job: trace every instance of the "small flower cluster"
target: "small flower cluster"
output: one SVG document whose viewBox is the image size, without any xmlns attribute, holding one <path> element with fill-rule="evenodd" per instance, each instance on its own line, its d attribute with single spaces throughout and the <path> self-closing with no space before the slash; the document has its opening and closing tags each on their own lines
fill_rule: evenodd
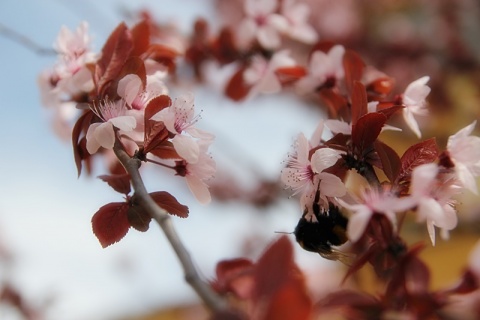
<svg viewBox="0 0 480 320">
<path fill-rule="evenodd" d="M 216 32 L 211 32 L 207 20 L 198 19 L 189 40 L 174 31 L 169 35 L 144 12 L 144 20 L 131 28 L 122 23 L 111 34 L 100 53 L 92 53 L 86 22 L 73 32 L 63 27 L 55 46 L 60 58 L 53 69 L 40 75 L 43 101 L 55 109 L 55 127 L 63 131 L 71 127 L 75 159 L 79 172 L 84 166 L 90 171 L 93 156 L 106 155 L 120 148 L 137 160 L 158 164 L 185 178 L 189 188 L 201 203 L 210 203 L 211 197 L 206 181 L 215 174 L 215 163 L 207 152 L 215 136 L 194 126 L 201 117 L 195 113 L 193 95 L 186 94 L 173 100 L 168 96 L 167 81 L 176 68 L 178 58 L 183 56 L 201 82 L 226 76 L 221 83 L 226 96 L 237 102 L 258 95 L 289 91 L 298 95 L 299 99 L 310 99 L 328 111 L 329 118 L 320 121 L 310 139 L 299 133 L 280 179 L 299 198 L 301 218 L 293 234 L 304 249 L 320 253 L 324 257 L 349 263 L 348 277 L 369 262 L 379 279 L 385 282 L 385 292 L 378 297 L 351 291 L 339 291 L 328 296 L 317 305 L 325 309 L 341 306 L 351 319 L 358 315 L 362 319 L 396 317 L 401 318 L 437 316 L 451 294 L 460 294 L 464 287 L 438 293 L 430 292 L 428 267 L 419 259 L 420 246 L 409 247 L 400 235 L 403 220 L 406 214 L 414 214 L 418 223 L 425 223 L 431 242 L 435 245 L 437 227 L 444 238 L 457 226 L 456 196 L 466 190 L 478 195 L 476 179 L 480 174 L 480 137 L 473 135 L 476 120 L 451 136 L 442 152 L 433 137 L 408 146 L 401 156 L 379 137 L 384 130 L 402 131 L 395 119 L 401 116 L 405 125 L 418 139 L 422 137 L 420 118 L 429 116 L 426 99 L 430 92 L 429 77 L 424 76 L 394 92 L 394 79 L 366 64 L 356 52 L 342 45 L 324 41 L 308 21 L 311 9 L 306 2 L 291 0 L 245 0 L 233 2 L 242 8 L 237 18 L 224 25 Z M 286 238 L 282 238 L 268 250 L 256 264 L 242 259 L 219 264 L 213 288 L 221 294 L 230 294 L 249 303 L 259 319 L 276 318 L 284 308 L 283 295 L 297 299 L 298 313 L 284 319 L 307 319 L 312 312 L 312 303 L 306 295 L 300 272 L 293 262 L 292 250 Z M 115 163 L 111 166 L 111 175 L 100 177 L 125 197 L 126 201 L 104 205 L 93 217 L 94 231 L 104 247 L 121 239 L 130 227 L 145 231 L 150 220 L 138 205 L 136 195 L 130 195 L 130 176 Z M 188 209 L 167 193 L 162 191 L 149 194 L 158 205 L 181 217 L 188 217 Z M 350 240 L 351 252 L 344 253 L 333 248 Z M 471 268 L 478 282 L 478 271 L 475 263 Z M 273 268 L 278 271 L 279 280 L 270 273 Z M 284 265 L 273 265 L 282 260 Z"/>
<path fill-rule="evenodd" d="M 213 135 L 196 128 L 195 124 L 199 118 L 195 113 L 193 96 L 189 94 L 179 97 L 172 103 L 169 98 L 166 83 L 168 76 L 175 64 L 175 58 L 179 55 L 173 48 L 157 43 L 150 43 L 149 26 L 145 21 L 129 29 L 123 23 L 114 31 L 99 54 L 93 53 L 90 48 L 90 37 L 88 33 L 88 24 L 84 21 L 74 33 L 63 26 L 55 44 L 59 59 L 53 70 L 45 71 L 40 78 L 41 93 L 47 106 L 55 108 L 55 127 L 67 127 L 71 125 L 67 116 L 73 110 L 65 111 L 73 105 L 77 107 L 73 134 L 74 150 L 80 171 L 82 162 L 89 162 L 92 155 L 110 150 L 114 147 L 116 141 L 122 142 L 125 148 L 133 148 L 141 150 L 141 159 L 148 162 L 147 153 L 154 159 L 160 159 L 166 161 L 162 165 L 167 167 L 169 162 L 176 173 L 185 177 L 192 192 L 202 203 L 207 203 L 211 200 L 205 181 L 212 177 L 215 171 L 215 163 L 208 154 L 208 147 L 214 139 Z"/>
</svg>

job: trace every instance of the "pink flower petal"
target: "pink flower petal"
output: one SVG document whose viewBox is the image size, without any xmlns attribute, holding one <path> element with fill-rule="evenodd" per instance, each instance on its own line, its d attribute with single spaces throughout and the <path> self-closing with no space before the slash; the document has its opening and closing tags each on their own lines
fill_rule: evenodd
<svg viewBox="0 0 480 320">
<path fill-rule="evenodd" d="M 201 180 L 198 177 L 194 176 L 187 175 L 186 177 L 186 181 L 189 188 L 192 193 L 201 204 L 208 204 L 211 200 L 211 196 L 207 185 Z"/>
<path fill-rule="evenodd" d="M 311 161 L 312 168 L 314 172 L 318 173 L 334 165 L 341 157 L 338 151 L 330 148 L 321 148 L 316 151 L 312 156 Z"/>
<path fill-rule="evenodd" d="M 112 123 L 108 122 L 104 122 L 97 126 L 94 130 L 94 137 L 101 146 L 108 149 L 112 149 L 114 145 L 115 139 L 115 135 Z"/>
<path fill-rule="evenodd" d="M 132 131 L 136 126 L 136 121 L 135 117 L 131 116 L 120 116 L 118 117 L 112 118 L 107 121 L 113 124 L 113 125 L 121 130 L 126 131 Z"/>
<path fill-rule="evenodd" d="M 197 142 L 193 138 L 183 135 L 177 135 L 171 140 L 173 145 L 178 154 L 189 163 L 196 163 L 199 158 L 200 150 Z"/>
<path fill-rule="evenodd" d="M 123 98 L 126 102 L 128 106 L 132 106 L 132 103 L 142 90 L 142 84 L 141 80 L 137 75 L 133 74 L 128 74 L 120 80 L 118 84 L 117 91 L 118 95 Z"/>
<path fill-rule="evenodd" d="M 101 145 L 100 144 L 97 140 L 95 136 L 95 132 L 96 128 L 102 123 L 94 123 L 89 126 L 89 127 L 87 131 L 86 138 L 86 145 L 87 151 L 91 154 L 93 154 L 97 152 Z"/>
</svg>

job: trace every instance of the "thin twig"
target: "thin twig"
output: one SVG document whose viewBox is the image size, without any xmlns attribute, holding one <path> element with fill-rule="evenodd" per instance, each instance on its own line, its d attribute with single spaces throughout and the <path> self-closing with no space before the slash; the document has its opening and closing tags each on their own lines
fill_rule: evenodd
<svg viewBox="0 0 480 320">
<path fill-rule="evenodd" d="M 192 287 L 210 310 L 217 312 L 227 310 L 228 306 L 225 300 L 218 296 L 207 283 L 201 280 L 190 255 L 180 239 L 172 223 L 170 215 L 163 209 L 156 204 L 150 196 L 146 189 L 140 174 L 139 169 L 141 162 L 139 159 L 133 158 L 128 155 L 123 148 L 120 142 L 116 141 L 114 151 L 117 157 L 130 175 L 132 184 L 135 191 L 135 196 L 140 200 L 140 204 L 160 226 L 174 250 L 184 270 L 185 279 Z"/>
<path fill-rule="evenodd" d="M 0 34 L 9 39 L 23 46 L 37 54 L 42 55 L 56 55 L 57 53 L 55 50 L 48 48 L 43 47 L 36 43 L 32 40 L 24 35 L 23 35 L 16 31 L 0 23 Z"/>
</svg>

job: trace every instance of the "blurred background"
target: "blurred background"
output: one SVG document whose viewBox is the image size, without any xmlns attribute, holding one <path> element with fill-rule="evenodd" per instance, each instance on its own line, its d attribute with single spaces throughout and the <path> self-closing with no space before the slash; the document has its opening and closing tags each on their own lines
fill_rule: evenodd
<svg viewBox="0 0 480 320">
<path fill-rule="evenodd" d="M 58 139 L 50 125 L 50 113 L 41 106 L 37 77 L 41 71 L 52 66 L 56 57 L 36 50 L 10 38 L 12 30 L 44 49 L 51 48 L 63 24 L 74 30 L 83 19 L 89 22 L 95 52 L 99 51 L 111 31 L 124 19 L 132 26 L 139 10 L 147 9 L 159 22 L 175 24 L 187 34 L 196 18 L 202 15 L 214 24 L 222 23 L 217 14 L 238 12 L 239 0 L 201 1 L 195 0 L 133 1 L 1 0 L 0 5 L 0 109 L 2 147 L 0 167 L 0 280 L 5 288 L 11 288 L 10 294 L 19 293 L 25 305 L 44 319 L 198 319 L 202 311 L 192 290 L 184 282 L 181 268 L 160 229 L 153 224 L 147 233 L 132 231 L 118 244 L 103 250 L 91 230 L 91 217 L 102 205 L 123 199 L 95 176 L 104 173 L 100 163 L 92 176 L 78 178 L 69 141 Z M 212 186 L 213 200 L 209 206 L 198 205 L 182 179 L 156 169 L 144 171 L 147 188 L 168 190 L 191 209 L 189 219 L 174 219 L 174 223 L 203 276 L 212 280 L 217 261 L 242 256 L 256 259 L 268 243 L 278 237 L 275 231 L 292 232 L 301 214 L 297 201 L 289 198 L 278 182 L 279 175 L 295 137 L 302 131 L 309 137 L 324 114 L 312 101 L 300 101 L 288 92 L 279 96 L 262 96 L 240 103 L 231 102 L 218 91 L 208 87 L 194 87 L 196 107 L 203 110 L 199 127 L 217 135 L 211 154 L 217 160 L 218 172 Z M 480 6 L 478 0 L 440 1 L 385 1 L 363 0 L 324 1 L 306 0 L 315 6 L 310 19 L 323 39 L 338 42 L 359 52 L 366 61 L 396 79 L 396 92 L 402 92 L 407 83 L 428 74 L 432 91 L 429 97 L 432 113 L 422 124 L 424 138 L 436 136 L 440 147 L 444 148 L 447 137 L 480 117 Z M 480 232 L 478 198 L 468 193 L 460 199 L 459 212 L 461 223 L 451 235 L 451 241 L 440 241 L 432 249 L 424 225 L 407 224 L 403 230 L 409 242 L 428 241 L 424 256 L 432 270 L 433 286 L 437 288 L 452 283 L 459 275 Z M 318 296 L 338 286 L 343 275 L 343 266 L 302 250 L 297 245 L 296 262 L 307 275 L 310 288 Z M 382 140 L 394 145 L 400 154 L 416 139 L 409 132 L 404 134 L 392 133 L 382 135 Z M 20 311 L 4 302 L 0 307 L 0 319 L 24 319 Z M 373 291 L 367 272 L 357 283 Z M 3 300 L 10 293 L 3 291 Z"/>
</svg>

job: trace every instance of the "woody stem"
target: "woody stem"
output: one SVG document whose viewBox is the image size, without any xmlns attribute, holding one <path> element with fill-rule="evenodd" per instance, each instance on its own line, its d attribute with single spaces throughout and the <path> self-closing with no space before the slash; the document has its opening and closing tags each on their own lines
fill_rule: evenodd
<svg viewBox="0 0 480 320">
<path fill-rule="evenodd" d="M 219 312 L 228 308 L 226 301 L 213 291 L 209 284 L 201 279 L 190 255 L 180 239 L 174 227 L 168 212 L 157 205 L 147 191 L 139 172 L 139 168 L 141 164 L 140 160 L 134 157 L 130 157 L 124 149 L 120 142 L 116 140 L 115 145 L 113 149 L 117 157 L 124 167 L 130 176 L 132 185 L 139 203 L 155 221 L 159 224 L 161 228 L 175 252 L 183 268 L 185 280 L 195 291 L 209 309 L 214 312 Z"/>
</svg>

